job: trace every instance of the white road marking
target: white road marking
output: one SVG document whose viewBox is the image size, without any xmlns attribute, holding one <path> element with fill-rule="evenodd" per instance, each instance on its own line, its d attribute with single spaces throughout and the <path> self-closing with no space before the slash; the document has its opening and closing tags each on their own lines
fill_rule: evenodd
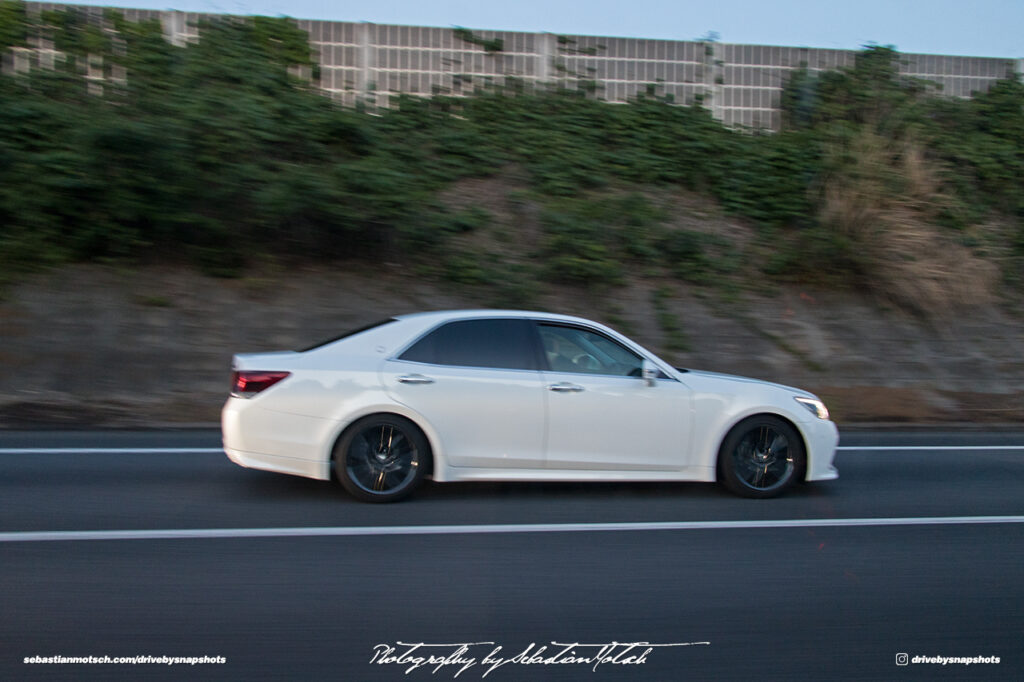
<svg viewBox="0 0 1024 682">
<path fill-rule="evenodd" d="M 141 447 L 137 448 L 126 447 L 118 448 L 0 448 L 0 455 L 35 454 L 53 455 L 58 454 L 225 454 L 223 448 L 182 448 L 178 447 L 152 448 Z M 836 451 L 849 452 L 950 451 L 1024 451 L 1024 445 L 986 445 L 936 446 L 924 445 L 922 446 L 839 446 Z"/>
<path fill-rule="evenodd" d="M 1019 451 L 1024 450 L 1024 446 L 1014 445 L 992 445 L 990 446 L 843 446 L 837 447 L 837 451 L 861 451 L 865 452 L 874 451 Z"/>
<path fill-rule="evenodd" d="M 139 454 L 224 454 L 224 450 L 220 448 L 0 448 L 0 455 L 7 454 Z"/>
<path fill-rule="evenodd" d="M 1023 524 L 1024 516 L 961 516 L 953 517 L 861 518 L 712 521 L 614 523 L 509 524 L 443 525 L 359 527 L 228 528 L 214 529 L 178 529 L 0 532 L 0 543 L 100 540 L 136 540 L 316 537 L 423 535 L 505 534 L 514 533 L 688 530 L 772 529 L 793 528 L 961 525 L 996 524 Z"/>
</svg>

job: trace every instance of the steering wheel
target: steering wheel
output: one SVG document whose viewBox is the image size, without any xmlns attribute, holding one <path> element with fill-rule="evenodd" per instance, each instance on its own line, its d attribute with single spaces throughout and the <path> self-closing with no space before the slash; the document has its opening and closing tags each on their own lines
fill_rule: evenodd
<svg viewBox="0 0 1024 682">
<path fill-rule="evenodd" d="M 586 353 L 582 353 L 573 357 L 572 360 L 573 364 L 582 369 L 589 370 L 599 370 L 601 366 L 598 360 L 592 355 Z"/>
</svg>

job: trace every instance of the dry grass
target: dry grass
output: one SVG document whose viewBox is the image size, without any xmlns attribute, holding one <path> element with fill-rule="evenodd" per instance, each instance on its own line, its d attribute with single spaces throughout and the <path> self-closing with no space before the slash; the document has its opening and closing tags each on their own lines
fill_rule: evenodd
<svg viewBox="0 0 1024 682">
<path fill-rule="evenodd" d="M 954 235 L 937 224 L 936 218 L 947 200 L 936 174 L 919 147 L 905 140 L 895 149 L 884 139 L 870 132 L 860 133 L 844 152 L 848 163 L 826 183 L 821 218 L 823 224 L 836 231 L 843 237 L 870 293 L 905 308 L 931 315 L 941 315 L 962 306 L 986 303 L 992 300 L 998 278 L 998 268 L 957 242 Z"/>
</svg>

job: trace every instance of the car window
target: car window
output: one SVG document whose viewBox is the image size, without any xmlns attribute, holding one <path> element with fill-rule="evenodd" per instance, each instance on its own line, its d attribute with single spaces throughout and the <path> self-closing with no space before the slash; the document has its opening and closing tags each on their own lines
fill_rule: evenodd
<svg viewBox="0 0 1024 682">
<path fill-rule="evenodd" d="M 537 361 L 532 338 L 532 330 L 529 321 L 518 319 L 481 319 L 455 321 L 447 323 L 429 333 L 406 350 L 398 359 L 433 364 L 488 368 L 517 369 L 537 369 Z"/>
<path fill-rule="evenodd" d="M 642 361 L 640 356 L 604 335 L 581 328 L 569 326 L 541 324 L 539 330 L 548 366 L 552 371 L 623 376 L 640 376 Z"/>
</svg>

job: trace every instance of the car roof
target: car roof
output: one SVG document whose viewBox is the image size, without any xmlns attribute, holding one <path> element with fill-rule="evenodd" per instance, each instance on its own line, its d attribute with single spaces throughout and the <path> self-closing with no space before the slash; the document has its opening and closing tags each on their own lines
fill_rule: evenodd
<svg viewBox="0 0 1024 682">
<path fill-rule="evenodd" d="M 583 323 L 582 324 L 604 326 L 589 319 L 567 315 L 546 312 L 534 311 L 494 309 L 464 309 L 460 310 L 448 310 L 421 312 L 395 316 L 399 320 L 434 320 L 439 321 L 446 320 L 487 318 L 491 317 L 504 318 L 524 318 Z"/>
</svg>

